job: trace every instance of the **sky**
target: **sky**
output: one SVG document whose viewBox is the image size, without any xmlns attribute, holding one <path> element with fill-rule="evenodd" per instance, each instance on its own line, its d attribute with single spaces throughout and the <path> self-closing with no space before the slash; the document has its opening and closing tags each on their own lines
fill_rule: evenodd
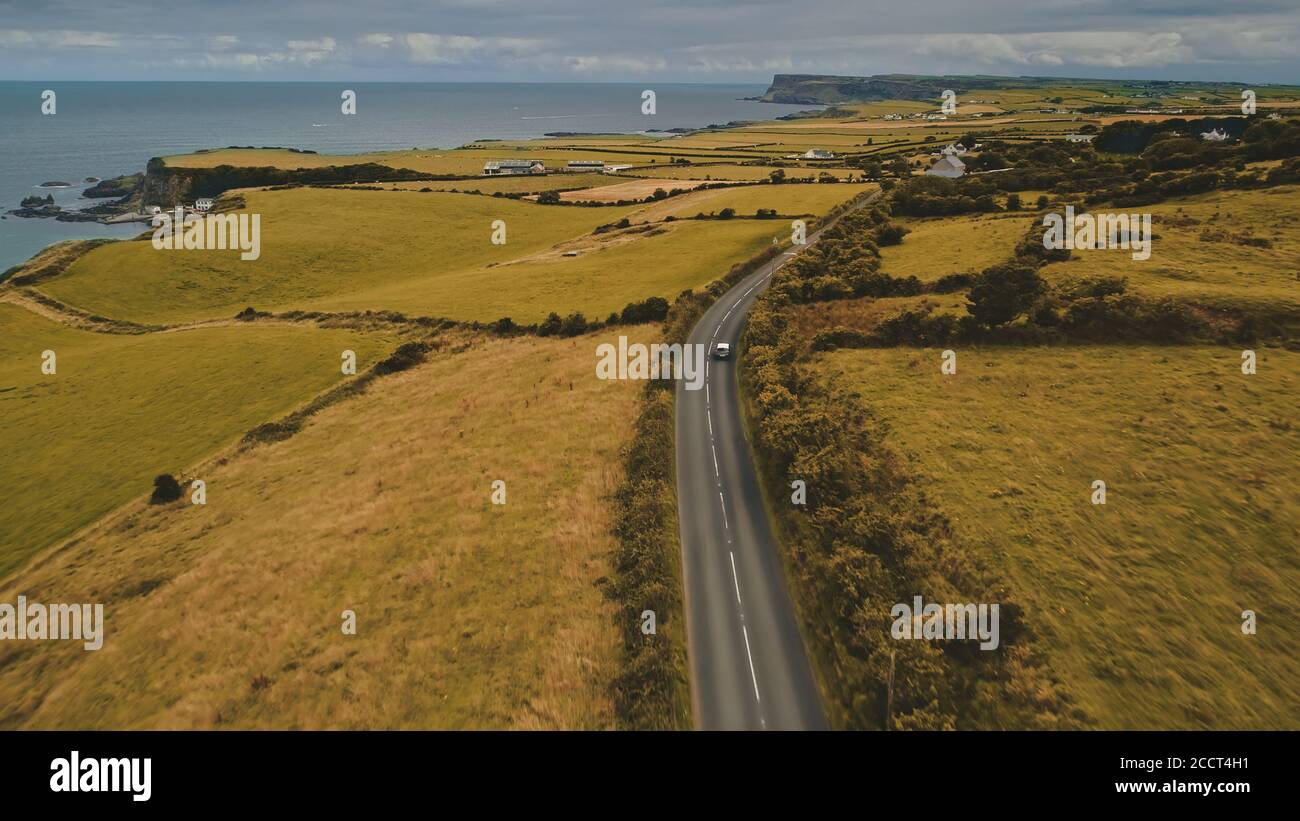
<svg viewBox="0 0 1300 821">
<path fill-rule="evenodd" d="M 1300 0 L 701 0 L 165 0 L 0 0 L 0 80 L 40 80 L 461 81 L 686 82 L 768 83 L 774 73 L 876 74 L 880 73 L 979 74 L 1300 83 Z"/>
</svg>

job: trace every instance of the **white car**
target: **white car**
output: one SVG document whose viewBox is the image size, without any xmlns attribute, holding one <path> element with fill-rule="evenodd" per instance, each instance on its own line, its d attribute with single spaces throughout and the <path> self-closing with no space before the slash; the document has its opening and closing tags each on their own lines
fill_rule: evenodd
<svg viewBox="0 0 1300 821">
<path fill-rule="evenodd" d="M 727 359 L 731 358 L 731 346 L 727 343 L 717 343 L 714 348 L 714 357 L 717 359 Z"/>
</svg>

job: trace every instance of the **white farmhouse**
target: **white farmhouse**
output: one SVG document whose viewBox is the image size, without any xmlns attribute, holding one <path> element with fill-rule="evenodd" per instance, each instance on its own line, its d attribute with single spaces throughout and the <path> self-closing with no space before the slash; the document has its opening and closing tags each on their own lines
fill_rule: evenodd
<svg viewBox="0 0 1300 821">
<path fill-rule="evenodd" d="M 1096 135 L 1094 134 L 1084 134 L 1072 133 L 1066 135 L 1066 141 L 1074 143 L 1091 143 Z"/>
<path fill-rule="evenodd" d="M 955 154 L 946 153 L 924 173 L 928 175 L 949 178 L 957 178 L 964 175 L 966 166 Z"/>
<path fill-rule="evenodd" d="M 829 160 L 835 158 L 835 154 L 827 150 L 815 148 L 811 148 L 802 155 L 802 159 L 813 160 Z"/>
<path fill-rule="evenodd" d="M 201 212 L 206 212 L 212 208 L 214 201 L 210 198 L 199 198 L 195 200 L 194 210 Z"/>
<path fill-rule="evenodd" d="M 1213 142 L 1221 142 L 1225 141 L 1230 137 L 1227 133 L 1217 128 L 1216 128 L 1208 132 L 1202 132 L 1201 137 L 1203 140 Z"/>
</svg>

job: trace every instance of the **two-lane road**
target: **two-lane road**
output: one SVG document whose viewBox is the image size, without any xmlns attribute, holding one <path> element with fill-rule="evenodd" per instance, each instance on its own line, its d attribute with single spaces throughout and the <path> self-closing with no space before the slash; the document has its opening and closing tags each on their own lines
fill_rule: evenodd
<svg viewBox="0 0 1300 821">
<path fill-rule="evenodd" d="M 741 415 L 735 360 L 708 360 L 704 390 L 688 390 L 679 382 L 676 398 L 676 465 L 691 684 L 696 726 L 701 729 L 825 729 L 824 714 L 787 588 L 786 577 L 770 526 Z M 739 337 L 751 305 L 776 270 L 795 255 L 788 251 L 739 283 L 710 308 L 690 335 L 688 343 L 706 345 L 710 353 L 717 342 L 729 342 L 736 356 Z M 818 230 L 799 251 L 817 242 Z"/>
</svg>

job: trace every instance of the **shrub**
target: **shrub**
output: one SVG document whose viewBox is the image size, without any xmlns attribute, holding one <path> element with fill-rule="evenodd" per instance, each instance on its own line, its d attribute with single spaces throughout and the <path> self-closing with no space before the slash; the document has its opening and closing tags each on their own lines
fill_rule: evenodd
<svg viewBox="0 0 1300 821">
<path fill-rule="evenodd" d="M 978 324 L 987 327 L 995 327 L 1009 323 L 1030 308 L 1045 288 L 1045 283 L 1032 265 L 1014 262 L 991 267 L 981 274 L 968 294 L 968 311 Z"/>
<path fill-rule="evenodd" d="M 390 356 L 379 362 L 373 367 L 376 375 L 385 375 L 405 370 L 423 362 L 430 346 L 423 342 L 408 342 L 399 346 Z"/>
<path fill-rule="evenodd" d="M 556 313 L 552 311 L 538 327 L 537 333 L 541 336 L 551 336 L 559 334 L 562 324 L 562 318 Z"/>
<path fill-rule="evenodd" d="M 172 502 L 180 498 L 182 494 L 181 486 L 171 474 L 160 474 L 154 479 L 152 492 L 149 502 L 153 504 L 163 504 Z"/>
</svg>

